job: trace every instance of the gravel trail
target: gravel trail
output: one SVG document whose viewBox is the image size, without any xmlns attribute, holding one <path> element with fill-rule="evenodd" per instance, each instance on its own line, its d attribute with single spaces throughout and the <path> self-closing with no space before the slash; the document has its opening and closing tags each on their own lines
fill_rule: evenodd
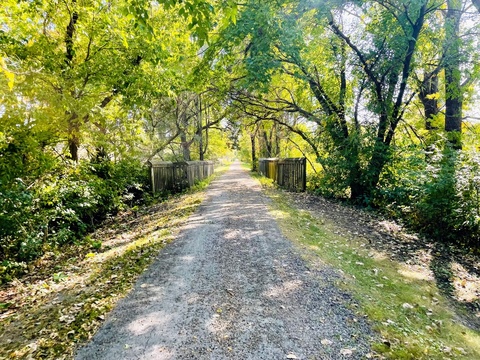
<svg viewBox="0 0 480 360">
<path fill-rule="evenodd" d="M 131 293 L 118 304 L 91 342 L 77 352 L 76 359 L 287 359 L 362 359 L 370 350 L 367 344 L 372 332 L 362 318 L 357 318 L 347 307 L 351 300 L 349 296 L 336 288 L 333 283 L 341 276 L 331 268 L 325 267 L 312 269 L 301 259 L 300 252 L 281 233 L 275 221 L 268 213 L 269 200 L 261 191 L 260 187 L 239 164 L 233 164 L 229 171 L 211 184 L 207 191 L 207 198 L 182 231 L 178 239 L 165 248 L 154 263 L 139 279 Z"/>
</svg>

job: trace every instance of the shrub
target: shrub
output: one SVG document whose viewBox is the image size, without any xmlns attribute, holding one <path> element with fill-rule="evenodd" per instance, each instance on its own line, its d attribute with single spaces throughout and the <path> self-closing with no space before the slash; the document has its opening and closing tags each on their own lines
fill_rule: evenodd
<svg viewBox="0 0 480 360">
<path fill-rule="evenodd" d="M 40 178 L 27 187 L 21 179 L 8 182 L 0 180 L 0 202 L 2 206 L 0 213 L 0 279 L 7 279 L 22 270 L 24 263 L 32 260 L 41 255 L 46 250 L 73 243 L 81 239 L 98 224 L 108 216 L 113 215 L 119 211 L 142 203 L 148 191 L 148 170 L 138 161 L 127 160 L 114 163 L 107 159 L 100 162 L 83 162 L 78 165 L 67 166 Z"/>
<path fill-rule="evenodd" d="M 412 227 L 440 241 L 450 241 L 473 242 L 478 244 L 480 225 L 480 178 L 479 174 L 480 166 L 480 156 L 476 153 L 469 153 L 452 150 L 447 147 L 442 150 L 435 147 L 429 154 L 419 150 L 411 150 L 400 157 L 386 168 L 375 200 L 377 205 L 387 211 L 389 215 L 402 219 Z"/>
<path fill-rule="evenodd" d="M 39 247 L 37 219 L 35 215 L 35 200 L 34 195 L 25 185 L 21 179 L 15 179 L 12 183 L 6 184 L 0 181 L 0 202 L 2 206 L 0 210 L 0 261 L 13 257 L 21 261 L 31 258 L 30 254 L 38 253 L 38 246 Z"/>
</svg>

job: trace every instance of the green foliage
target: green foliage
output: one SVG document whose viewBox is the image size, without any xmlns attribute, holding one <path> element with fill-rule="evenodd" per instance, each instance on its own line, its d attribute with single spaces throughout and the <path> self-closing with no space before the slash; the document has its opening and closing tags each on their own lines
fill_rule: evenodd
<svg viewBox="0 0 480 360">
<path fill-rule="evenodd" d="M 37 181 L 28 188 L 19 178 L 10 183 L 0 181 L 0 201 L 3 205 L 0 214 L 0 261 L 3 261 L 2 276 L 22 269 L 17 263 L 28 262 L 39 256 L 45 251 L 76 242 L 103 220 L 121 210 L 141 203 L 148 188 L 148 171 L 139 161 L 127 160 L 116 163 L 106 160 L 97 163 L 83 162 L 79 166 L 67 167 L 54 174 L 44 175 L 41 181 Z M 92 244 L 93 248 L 97 249 L 102 245 Z"/>
<path fill-rule="evenodd" d="M 334 161 L 328 161 L 329 165 L 334 165 L 328 168 L 328 171 L 321 171 L 320 173 L 312 174 L 308 179 L 307 186 L 309 190 L 319 195 L 329 198 L 345 199 L 349 197 L 348 178 L 348 169 L 340 163 L 341 164 L 330 164 Z M 332 158 L 328 158 L 328 160 L 334 160 L 333 156 Z"/>
<path fill-rule="evenodd" d="M 18 259 L 23 260 L 28 259 L 30 255 L 34 256 L 39 251 L 38 247 L 41 242 L 39 238 L 39 229 L 37 227 L 37 232 L 32 228 L 32 224 L 36 223 L 35 214 L 34 196 L 20 179 L 16 179 L 12 183 L 8 184 L 0 181 L 0 203 L 3 205 L 0 213 L 0 258 L 3 261 L 9 259 L 11 254 L 18 254 Z M 3 265 L 9 267 L 7 263 Z"/>
<path fill-rule="evenodd" d="M 480 239 L 479 233 L 480 227 L 480 179 L 478 175 L 480 168 L 480 158 L 478 153 L 469 153 L 456 151 L 447 147 L 443 150 L 436 148 L 427 153 L 413 148 L 408 151 L 404 151 L 388 168 L 383 176 L 382 183 L 377 192 L 376 204 L 387 211 L 392 216 L 401 218 L 412 227 L 440 241 L 458 241 L 477 246 Z"/>
<path fill-rule="evenodd" d="M 18 274 L 22 273 L 26 270 L 27 266 L 24 262 L 19 262 L 11 260 L 3 260 L 0 264 L 0 284 L 4 283 L 9 282 Z"/>
<path fill-rule="evenodd" d="M 6 129 L 0 123 L 0 131 L 2 131 L 0 138 L 0 181 L 10 182 L 17 178 L 25 179 L 25 175 L 32 179 L 38 178 L 45 171 L 50 169 L 54 166 L 55 162 L 54 156 L 51 152 L 44 149 L 46 143 L 48 143 L 50 134 L 43 132 L 38 132 L 26 127 L 19 127 L 15 129 Z"/>
</svg>

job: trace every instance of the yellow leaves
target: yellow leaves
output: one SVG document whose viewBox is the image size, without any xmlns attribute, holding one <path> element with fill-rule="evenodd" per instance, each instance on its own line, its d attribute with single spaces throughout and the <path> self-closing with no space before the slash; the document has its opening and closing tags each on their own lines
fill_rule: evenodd
<svg viewBox="0 0 480 360">
<path fill-rule="evenodd" d="M 125 48 L 128 49 L 129 47 L 128 42 L 125 31 L 120 33 L 122 40 L 122 42 Z"/>
<path fill-rule="evenodd" d="M 94 253 L 89 253 L 84 257 L 88 259 L 88 258 L 92 258 L 96 256 L 95 255 Z"/>
<path fill-rule="evenodd" d="M 10 90 L 12 90 L 14 85 L 14 74 L 11 72 L 7 70 L 4 58 L 0 57 L 0 72 L 3 72 L 6 77 L 8 81 L 8 86 Z"/>
<path fill-rule="evenodd" d="M 429 94 L 427 95 L 426 98 L 432 100 L 438 100 L 440 98 L 440 94 L 439 92 L 435 92 L 437 93 Z"/>
</svg>

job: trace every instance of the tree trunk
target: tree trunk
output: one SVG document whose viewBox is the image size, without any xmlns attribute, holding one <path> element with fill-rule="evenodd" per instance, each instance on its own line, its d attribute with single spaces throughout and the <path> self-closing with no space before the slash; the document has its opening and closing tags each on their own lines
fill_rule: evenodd
<svg viewBox="0 0 480 360">
<path fill-rule="evenodd" d="M 187 140 L 187 138 L 185 132 L 182 132 L 180 135 L 182 150 L 183 156 L 183 160 L 186 161 L 190 161 L 191 159 L 190 143 Z"/>
<path fill-rule="evenodd" d="M 425 125 L 426 130 L 436 130 L 432 123 L 435 117 L 439 112 L 438 101 L 436 95 L 439 91 L 438 86 L 438 77 L 436 72 L 431 73 L 425 72 L 423 81 L 421 85 L 419 93 L 419 97 L 424 107 Z"/>
<path fill-rule="evenodd" d="M 204 160 L 203 138 L 202 119 L 202 107 L 201 98 L 199 94 L 197 101 L 197 107 L 198 125 L 199 145 L 199 160 L 202 161 Z"/>
<path fill-rule="evenodd" d="M 275 121 L 274 123 L 273 130 L 275 131 L 274 136 L 275 134 L 274 147 L 274 157 L 280 157 L 280 142 L 279 127 L 277 123 Z"/>
<path fill-rule="evenodd" d="M 390 147 L 390 143 L 378 142 L 375 144 L 372 156 L 369 163 L 368 167 L 365 171 L 358 189 L 362 189 L 363 192 L 358 193 L 363 196 L 353 200 L 359 200 L 364 203 L 369 201 L 371 199 L 372 195 L 380 180 L 380 176 L 385 165 L 389 159 Z"/>
<path fill-rule="evenodd" d="M 66 29 L 65 42 L 66 49 L 65 60 L 66 65 L 70 67 L 72 66 L 72 62 L 74 58 L 75 52 L 74 47 L 73 49 L 75 30 L 76 32 L 76 24 L 78 20 L 78 13 L 76 10 L 76 0 L 72 0 L 73 13 L 71 13 L 70 20 L 68 24 Z"/>
<path fill-rule="evenodd" d="M 67 113 L 68 119 L 68 142 L 69 156 L 72 161 L 79 162 L 79 156 L 78 152 L 80 145 L 80 138 L 79 136 L 80 128 L 78 116 L 76 113 L 71 114 Z"/>
<path fill-rule="evenodd" d="M 357 203 L 360 203 L 364 201 L 367 191 L 359 159 L 360 147 L 358 134 L 352 131 L 350 136 L 354 137 L 348 146 L 346 150 L 349 157 L 349 161 L 351 165 L 348 176 L 348 184 L 350 188 L 350 199 Z"/>
<path fill-rule="evenodd" d="M 255 134 L 251 134 L 250 136 L 251 142 L 251 149 L 252 167 L 252 171 L 257 171 L 257 163 L 256 144 L 256 138 Z"/>
<path fill-rule="evenodd" d="M 187 139 L 188 123 L 187 112 L 189 101 L 186 97 L 184 102 L 180 101 L 182 100 L 181 94 L 177 100 L 177 117 L 179 124 L 177 124 L 179 129 L 183 159 L 185 161 L 191 161 L 191 154 L 190 147 L 191 143 Z"/>
<path fill-rule="evenodd" d="M 76 10 L 76 0 L 72 0 L 73 11 L 70 15 L 70 19 L 68 24 L 65 30 L 65 46 L 66 50 L 65 55 L 65 65 L 69 67 L 73 66 L 72 62 L 74 58 L 75 53 L 74 46 L 74 39 L 76 28 L 76 24 L 78 20 L 78 13 Z M 68 146 L 70 158 L 77 163 L 79 160 L 78 150 L 80 145 L 79 132 L 78 114 L 74 113 L 67 112 L 68 120 Z"/>
<path fill-rule="evenodd" d="M 447 0 L 447 6 L 448 6 L 445 23 L 446 42 L 444 50 L 445 52 L 445 92 L 446 102 L 445 129 L 449 134 L 448 138 L 453 148 L 461 149 L 462 111 L 463 96 L 461 82 L 460 58 L 461 40 L 459 36 L 459 29 L 461 14 L 461 0 Z"/>
<path fill-rule="evenodd" d="M 76 135 L 72 135 L 68 140 L 68 145 L 70 158 L 75 162 L 78 162 L 79 160 L 78 149 L 79 151 L 80 143 L 79 139 Z"/>
</svg>

